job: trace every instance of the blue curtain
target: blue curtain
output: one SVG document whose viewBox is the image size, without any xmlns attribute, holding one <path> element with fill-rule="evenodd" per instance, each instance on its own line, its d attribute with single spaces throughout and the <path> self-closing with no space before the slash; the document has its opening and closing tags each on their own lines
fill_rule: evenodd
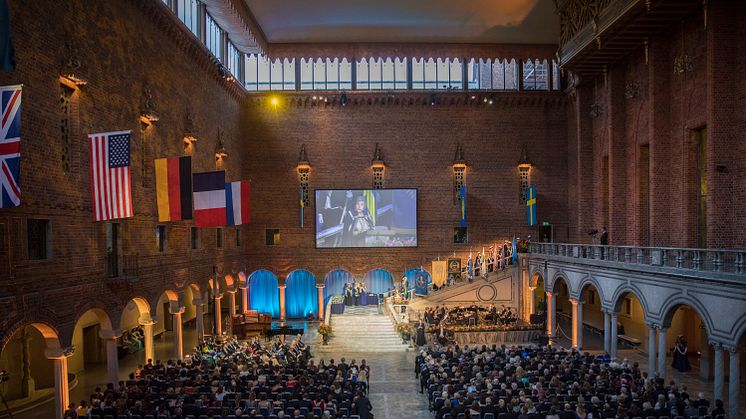
<svg viewBox="0 0 746 419">
<path fill-rule="evenodd" d="M 324 292 L 325 304 L 329 301 L 330 297 L 334 295 L 342 295 L 345 283 L 349 283 L 353 281 L 353 277 L 351 273 L 345 270 L 337 269 L 326 274 L 324 282 L 325 286 Z"/>
<path fill-rule="evenodd" d="M 259 270 L 251 274 L 249 279 L 250 295 L 250 308 L 264 314 L 269 314 L 273 317 L 279 317 L 280 313 L 278 281 L 276 276 L 272 272 L 265 270 Z"/>
<path fill-rule="evenodd" d="M 394 287 L 393 280 L 393 276 L 387 271 L 383 269 L 375 269 L 368 272 L 365 277 L 365 285 L 368 292 L 378 294 L 386 292 Z"/>
<path fill-rule="evenodd" d="M 318 313 L 318 292 L 316 286 L 316 279 L 311 273 L 305 270 L 295 270 L 289 275 L 286 282 L 286 314 L 288 318 L 304 318 L 311 312 L 315 317 Z"/>
<path fill-rule="evenodd" d="M 402 276 L 407 278 L 407 291 L 415 288 L 417 281 L 420 277 L 424 277 L 428 285 L 432 283 L 432 279 L 430 273 L 425 270 L 421 268 L 411 268 Z"/>
</svg>

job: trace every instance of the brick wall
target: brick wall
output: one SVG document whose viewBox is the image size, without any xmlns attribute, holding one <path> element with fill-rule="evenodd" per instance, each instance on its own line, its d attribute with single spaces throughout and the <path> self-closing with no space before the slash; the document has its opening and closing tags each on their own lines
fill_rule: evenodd
<svg viewBox="0 0 746 419">
<path fill-rule="evenodd" d="M 470 248 L 479 251 L 494 240 L 510 238 L 515 234 L 524 238 L 532 231 L 526 227 L 525 208 L 519 201 L 518 162 L 523 145 L 535 165 L 532 175 L 538 194 L 538 220 L 553 222 L 557 240 L 567 239 L 566 132 L 564 103 L 559 93 L 499 93 L 493 106 L 484 103 L 482 95 L 473 98 L 462 93 L 438 93 L 436 106 L 431 106 L 429 93 L 400 93 L 395 96 L 371 93 L 348 93 L 348 106 L 340 106 L 338 96 L 326 96 L 327 103 L 302 94 L 280 95 L 277 107 L 271 106 L 268 96 L 250 100 L 245 111 L 243 135 L 248 146 L 243 157 L 252 181 L 252 222 L 249 228 L 249 271 L 264 267 L 283 277 L 295 268 L 307 268 L 320 279 L 329 271 L 336 268 L 348 269 L 359 279 L 372 268 L 385 268 L 398 278 L 410 267 L 429 264 L 434 259 L 456 253 L 466 258 Z M 301 144 L 305 144 L 312 167 L 309 188 L 372 188 L 371 162 L 376 143 L 380 144 L 386 165 L 385 184 L 387 188 L 418 188 L 418 248 L 405 249 L 315 249 L 313 199 L 306 213 L 304 230 L 299 227 L 298 180 L 295 169 Z M 453 227 L 459 226 L 459 211 L 453 200 L 452 164 L 457 143 L 461 142 L 468 165 L 466 173 L 469 244 L 452 244 Z M 264 246 L 264 228 L 281 228 L 281 246 Z"/>
<path fill-rule="evenodd" d="M 608 67 L 606 74 L 586 81 L 571 93 L 576 106 L 569 107 L 571 132 L 568 161 L 572 162 L 568 198 L 579 209 L 571 211 L 571 231 L 577 232 L 573 239 L 591 241 L 583 231 L 609 223 L 610 243 L 692 247 L 697 245 L 697 199 L 696 130 L 707 128 L 707 157 L 706 170 L 708 182 L 706 225 L 708 247 L 742 247 L 746 241 L 746 234 L 738 222 L 744 220 L 743 198 L 746 182 L 742 157 L 744 149 L 743 132 L 744 116 L 736 104 L 743 103 L 745 86 L 738 82 L 744 75 L 743 57 L 738 52 L 743 43 L 743 29 L 735 23 L 745 16 L 744 5 L 737 2 L 717 2 L 710 6 L 708 27 L 705 31 L 702 11 L 695 13 L 660 35 L 650 39 L 648 63 L 642 46 L 619 63 Z M 674 73 L 675 58 L 683 54 L 691 56 L 691 71 Z M 601 116 L 592 118 L 588 108 L 590 102 L 601 105 Z M 588 131 L 577 126 L 590 128 L 592 154 L 582 147 Z M 594 180 L 592 184 L 584 183 L 590 171 Z M 604 175 L 604 160 L 608 160 L 608 176 Z M 578 106 L 584 95 L 592 98 Z M 582 166 L 590 167 L 584 174 Z M 583 208 L 591 212 L 586 217 Z"/>
<path fill-rule="evenodd" d="M 214 152 L 218 127 L 225 133 L 226 148 L 236 150 L 239 140 L 240 92 L 220 78 L 198 41 L 159 2 L 81 1 L 9 2 L 17 64 L 15 72 L 0 72 L 0 85 L 23 83 L 21 170 L 22 206 L 0 211 L 0 334 L 3 344 L 19 326 L 35 321 L 47 323 L 59 331 L 63 345 L 68 344 L 76 320 L 89 307 L 103 308 L 116 325 L 127 302 L 134 296 L 142 296 L 154 304 L 165 289 L 175 289 L 192 281 L 205 288 L 214 266 L 227 273 L 244 262 L 246 250 L 234 247 L 234 231 L 225 231 L 224 248 L 216 252 L 214 229 L 203 230 L 201 250 L 189 251 L 189 223 L 171 223 L 167 230 L 167 252 L 157 253 L 155 237 L 156 217 L 153 158 L 184 155 L 182 143 L 187 111 L 194 113 L 200 139 L 191 152 L 194 172 L 215 170 Z M 132 188 L 135 217 L 121 221 L 122 251 L 138 264 L 137 282 L 105 278 L 105 223 L 92 222 L 87 133 L 132 129 Z M 89 82 L 73 95 L 69 157 L 70 171 L 63 171 L 61 134 L 60 83 L 61 65 L 72 57 L 82 64 L 76 73 Z M 27 253 L 26 222 L 29 217 L 51 219 L 51 259 L 40 261 L 29 261 Z M 141 132 L 140 105 L 145 83 L 150 87 L 160 121 Z M 240 159 L 228 157 L 225 166 L 229 180 L 241 178 Z M 69 54 L 66 42 L 77 52 Z"/>
</svg>

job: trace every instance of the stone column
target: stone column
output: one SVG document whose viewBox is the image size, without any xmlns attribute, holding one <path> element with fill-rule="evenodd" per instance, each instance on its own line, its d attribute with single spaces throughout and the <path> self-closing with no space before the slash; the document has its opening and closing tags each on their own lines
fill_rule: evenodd
<svg viewBox="0 0 746 419">
<path fill-rule="evenodd" d="M 318 300 L 318 314 L 319 320 L 323 321 L 325 315 L 324 311 L 325 307 L 324 300 L 324 284 L 317 284 Z"/>
<path fill-rule="evenodd" d="M 576 349 L 580 349 L 582 345 L 579 342 L 579 337 L 580 333 L 579 330 L 581 326 L 579 322 L 581 317 L 580 310 L 582 310 L 581 306 L 578 300 L 574 299 L 569 299 L 572 306 L 572 347 Z"/>
<path fill-rule="evenodd" d="M 182 360 L 183 358 L 182 326 L 182 315 L 185 311 L 185 307 L 171 307 L 169 311 L 172 315 L 173 323 L 173 334 L 174 356 L 177 360 Z"/>
<path fill-rule="evenodd" d="M 67 348 L 46 349 L 45 356 L 53 361 L 55 396 L 55 401 L 56 419 L 62 419 L 69 403 L 68 362 L 67 361 L 68 357 L 72 356 L 74 349 L 71 347 Z"/>
<path fill-rule="evenodd" d="M 155 323 L 154 319 L 149 315 L 139 317 L 139 323 L 143 329 L 143 342 L 145 354 L 145 361 L 147 364 L 147 360 L 154 360 L 153 331 L 153 327 Z"/>
<path fill-rule="evenodd" d="M 740 355 L 738 346 L 728 347 L 727 349 L 729 353 L 729 384 L 728 407 L 728 417 L 733 418 L 738 418 L 739 404 L 740 376 Z"/>
<path fill-rule="evenodd" d="M 99 337 L 105 341 L 107 358 L 107 379 L 116 387 L 119 380 L 119 364 L 118 359 L 117 338 L 121 336 L 122 334 L 121 330 L 99 330 Z"/>
<path fill-rule="evenodd" d="M 610 355 L 611 359 L 617 359 L 618 330 L 617 323 L 617 317 L 618 313 L 614 312 L 610 312 L 610 317 L 611 328 L 610 337 Z"/>
<path fill-rule="evenodd" d="M 236 300 L 235 296 L 236 292 L 234 291 L 228 291 L 229 295 L 229 310 L 230 316 L 234 316 L 237 312 L 236 307 Z"/>
<path fill-rule="evenodd" d="M 577 299 L 577 332 L 578 344 L 577 349 L 580 350 L 583 348 L 583 307 L 584 303 L 581 299 Z"/>
<path fill-rule="evenodd" d="M 280 320 L 282 321 L 286 320 L 286 314 L 285 297 L 285 293 L 286 285 L 279 285 L 279 289 L 280 309 Z"/>
<path fill-rule="evenodd" d="M 241 290 L 242 306 L 244 311 L 248 311 L 249 309 L 249 299 L 248 288 L 244 287 L 245 288 L 241 288 Z"/>
<path fill-rule="evenodd" d="M 221 300 L 224 294 L 217 294 L 214 298 L 214 316 L 215 328 L 214 333 L 216 337 L 222 334 L 222 321 L 221 304 L 220 300 Z"/>
<path fill-rule="evenodd" d="M 661 326 L 659 330 L 658 337 L 658 346 L 659 344 L 658 353 L 658 374 L 660 378 L 665 378 L 666 364 L 667 347 L 666 340 L 666 336 L 667 328 Z"/>
<path fill-rule="evenodd" d="M 603 310 L 604 318 L 604 352 L 610 355 L 610 338 L 611 334 L 610 325 L 610 314 L 608 310 Z"/>
<path fill-rule="evenodd" d="M 649 332 L 648 353 L 648 375 L 651 379 L 655 376 L 656 372 L 656 329 L 658 326 L 654 324 L 649 324 L 648 327 Z"/>
<path fill-rule="evenodd" d="M 193 303 L 196 309 L 196 315 L 195 319 L 197 336 L 197 341 L 200 342 L 204 341 L 204 310 L 205 302 L 201 299 L 194 299 Z"/>
<path fill-rule="evenodd" d="M 720 399 L 721 401 L 723 398 L 724 374 L 724 368 L 723 349 L 721 344 L 716 342 L 711 342 L 714 349 L 714 400 Z"/>
<path fill-rule="evenodd" d="M 533 315 L 535 311 L 535 294 L 534 294 L 536 287 L 530 287 L 530 286 L 527 288 L 529 291 L 527 298 L 527 315 L 525 321 L 530 322 L 531 315 Z"/>
<path fill-rule="evenodd" d="M 546 321 L 547 325 L 547 335 L 550 339 L 556 337 L 556 325 L 555 321 L 556 313 L 556 297 L 551 291 L 546 291 L 547 311 Z"/>
</svg>

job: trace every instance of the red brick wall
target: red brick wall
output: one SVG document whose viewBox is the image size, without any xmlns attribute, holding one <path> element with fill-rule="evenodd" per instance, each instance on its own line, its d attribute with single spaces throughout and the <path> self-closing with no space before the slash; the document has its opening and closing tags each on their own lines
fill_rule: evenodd
<svg viewBox="0 0 746 419">
<path fill-rule="evenodd" d="M 743 46 L 743 30 L 736 22 L 743 21 L 745 6 L 737 2 L 718 2 L 710 5 L 708 27 L 705 31 L 701 10 L 663 33 L 651 39 L 648 64 L 642 47 L 620 63 L 608 67 L 606 75 L 585 81 L 573 92 L 569 126 L 591 126 L 592 155 L 579 152 L 577 145 L 583 143 L 586 131 L 574 129 L 571 133 L 568 160 L 592 168 L 591 196 L 583 197 L 589 185 L 585 178 L 589 173 L 571 165 L 568 199 L 581 205 L 577 213 L 570 213 L 571 231 L 579 232 L 573 239 L 590 241 L 584 230 L 599 227 L 608 220 L 611 243 L 675 246 L 695 246 L 697 242 L 697 186 L 695 130 L 706 127 L 708 134 L 707 161 L 708 190 L 707 247 L 742 247 L 746 241 L 746 230 L 740 227 L 744 218 L 742 200 L 746 183 L 744 168 L 743 114 L 737 106 L 745 95 L 743 83 L 738 83 L 746 70 L 739 48 Z M 691 57 L 692 69 L 684 74 L 674 73 L 674 59 L 682 53 Z M 585 103 L 577 107 L 577 98 L 588 94 L 593 97 L 587 102 L 600 104 L 603 114 L 593 119 Z M 649 146 L 649 183 L 647 188 L 639 183 L 645 180 L 642 146 Z M 632 98 L 624 94 L 627 87 L 636 88 L 638 94 Z M 609 177 L 603 177 L 604 158 L 609 160 Z M 593 213 L 586 217 L 581 208 L 586 208 Z"/>
<path fill-rule="evenodd" d="M 439 256 L 445 257 L 455 252 L 466 257 L 469 249 L 480 250 L 494 240 L 509 238 L 514 234 L 524 238 L 532 231 L 526 227 L 525 207 L 520 204 L 517 165 L 523 145 L 536 166 L 531 173 L 538 192 L 538 218 L 555 224 L 555 238 L 563 241 L 567 239 L 566 133 L 564 104 L 559 94 L 531 92 L 499 94 L 494 105 L 486 105 L 480 95 L 474 99 L 461 93 L 437 94 L 438 104 L 431 107 L 429 93 L 401 93 L 391 97 L 386 94 L 348 94 L 349 102 L 344 108 L 338 104 L 339 97 L 328 96 L 329 102 L 313 101 L 310 94 L 282 95 L 276 109 L 266 100 L 250 100 L 245 112 L 243 137 L 249 146 L 243 158 L 252 179 L 252 222 L 249 233 L 250 270 L 265 267 L 283 277 L 294 268 L 308 268 L 320 279 L 331 269 L 344 268 L 361 278 L 368 270 L 379 267 L 389 270 L 397 279 L 409 267 L 429 264 Z M 418 188 L 418 247 L 407 249 L 315 249 L 313 203 L 306 213 L 304 230 L 299 228 L 298 181 L 295 169 L 301 144 L 305 144 L 312 167 L 309 188 L 370 188 L 372 184 L 371 164 L 375 143 L 379 143 L 386 163 L 385 186 L 389 188 Z M 466 174 L 469 245 L 455 245 L 452 241 L 452 228 L 459 225 L 459 211 L 452 198 L 453 179 L 451 167 L 457 142 L 462 144 L 468 166 Z M 264 246 L 264 228 L 281 229 L 281 245 L 274 247 Z"/>
<path fill-rule="evenodd" d="M 226 147 L 231 150 L 238 148 L 240 107 L 236 88 L 227 88 L 214 67 L 206 66 L 207 56 L 193 37 L 173 24 L 173 16 L 157 2 L 81 1 L 47 1 L 9 2 L 17 64 L 15 72 L 0 72 L 0 85 L 23 83 L 21 170 L 22 206 L 0 211 L 0 231 L 3 244 L 0 251 L 0 344 L 21 325 L 33 321 L 47 322 L 60 332 L 64 345 L 71 335 L 76 319 L 89 307 L 101 307 L 117 323 L 125 305 L 133 296 L 142 296 L 154 303 L 166 288 L 175 289 L 186 282 L 197 282 L 204 288 L 215 264 L 226 273 L 244 261 L 246 250 L 234 246 L 233 232 L 225 232 L 224 249 L 216 252 L 214 228 L 202 231 L 202 250 L 189 250 L 189 223 L 173 223 L 168 226 L 168 250 L 162 255 L 155 250 L 156 212 L 152 158 L 183 155 L 182 139 L 188 106 L 195 115 L 200 139 L 192 153 L 194 171 L 215 170 L 214 151 L 218 127 L 225 133 Z M 135 217 L 121 221 L 122 253 L 135 256 L 140 270 L 136 282 L 105 279 L 105 223 L 92 222 L 87 133 L 128 129 L 132 131 L 132 176 Z M 61 114 L 59 102 L 61 64 L 66 60 L 65 41 L 75 46 L 87 84 L 75 94 L 70 156 L 71 171 L 63 172 L 60 127 Z M 26 221 L 30 217 L 51 219 L 52 253 L 50 260 L 30 261 L 27 254 Z M 160 121 L 141 133 L 139 119 L 143 83 L 150 84 Z M 230 179 L 241 178 L 240 159 L 229 157 L 225 165 Z"/>
</svg>

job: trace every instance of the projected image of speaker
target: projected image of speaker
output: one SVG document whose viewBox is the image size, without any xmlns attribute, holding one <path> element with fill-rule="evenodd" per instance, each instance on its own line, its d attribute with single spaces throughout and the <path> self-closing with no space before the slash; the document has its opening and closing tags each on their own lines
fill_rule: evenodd
<svg viewBox="0 0 746 419">
<path fill-rule="evenodd" d="M 375 247 L 417 247 L 417 189 L 348 189 L 346 190 L 315 190 L 316 248 Z"/>
</svg>

